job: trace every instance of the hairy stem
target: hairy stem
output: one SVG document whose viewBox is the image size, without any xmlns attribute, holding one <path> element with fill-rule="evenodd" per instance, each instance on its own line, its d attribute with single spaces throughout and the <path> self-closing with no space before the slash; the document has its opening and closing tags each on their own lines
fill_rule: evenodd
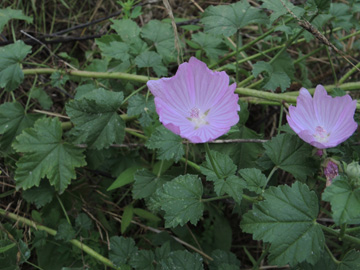
<svg viewBox="0 0 360 270">
<path fill-rule="evenodd" d="M 57 235 L 57 231 L 42 225 L 40 225 L 31 220 L 6 211 L 4 209 L 0 209 L 0 215 L 13 220 L 17 222 L 20 222 L 36 229 L 37 230 L 44 231 L 53 236 Z M 110 267 L 113 269 L 117 269 L 119 270 L 121 268 L 116 267 L 110 260 L 104 257 L 83 243 L 75 239 L 68 241 L 73 245 L 77 247 L 91 256 L 97 260 Z"/>
</svg>

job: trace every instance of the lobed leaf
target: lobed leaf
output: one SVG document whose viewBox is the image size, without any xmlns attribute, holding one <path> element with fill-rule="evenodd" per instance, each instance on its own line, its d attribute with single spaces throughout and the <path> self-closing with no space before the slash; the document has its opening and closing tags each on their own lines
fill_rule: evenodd
<svg viewBox="0 0 360 270">
<path fill-rule="evenodd" d="M 112 92 L 100 88 L 89 93 L 76 100 L 73 100 L 66 104 L 66 111 L 75 126 L 71 133 L 76 137 L 75 143 L 87 143 L 90 149 L 99 149 L 107 148 L 114 143 L 122 143 L 125 133 L 125 124 L 121 117 L 116 113 L 123 100 L 123 92 Z"/>
<path fill-rule="evenodd" d="M 151 40 L 154 45 L 158 53 L 162 56 L 164 60 L 172 62 L 175 58 L 175 54 L 174 39 L 174 33 L 172 29 L 170 24 L 163 23 L 157 20 L 152 20 L 142 28 L 141 32 L 141 36 L 146 39 Z"/>
<path fill-rule="evenodd" d="M 4 88 L 6 92 L 7 91 L 11 91 L 17 88 L 22 82 L 24 78 L 23 72 L 20 66 L 21 61 L 31 52 L 31 46 L 25 45 L 24 41 L 16 41 L 15 43 L 0 48 L 0 88 Z M 1 12 L 0 17 L 1 19 Z"/>
<path fill-rule="evenodd" d="M 150 149 L 158 149 L 158 158 L 161 160 L 168 160 L 173 159 L 176 161 L 180 160 L 184 154 L 184 149 L 182 143 L 182 138 L 164 127 L 165 126 L 159 126 L 152 134 L 146 143 L 146 147 Z"/>
<path fill-rule="evenodd" d="M 130 259 L 138 250 L 133 239 L 132 238 L 128 238 L 122 237 L 114 236 L 110 238 L 110 248 L 109 257 L 110 259 L 115 265 L 120 266 L 128 264 L 128 263 Z"/>
<path fill-rule="evenodd" d="M 250 24 L 266 24 L 268 21 L 266 14 L 260 9 L 252 7 L 246 0 L 243 0 L 236 3 L 228 5 L 209 6 L 203 14 L 201 21 L 205 26 L 205 31 L 212 34 L 219 35 L 230 36 L 234 34 L 240 29 Z"/>
<path fill-rule="evenodd" d="M 42 116 L 37 114 L 25 113 L 25 111 L 21 104 L 17 102 L 6 102 L 0 106 L 0 134 L 3 134 L 0 138 L 0 149 L 6 150 L 10 149 L 12 143 L 16 136 L 20 134 L 24 129 L 33 126 L 36 120 L 40 119 Z"/>
<path fill-rule="evenodd" d="M 0 9 L 0 33 L 2 32 L 4 27 L 8 22 L 8 21 L 13 19 L 24 20 L 28 23 L 32 23 L 33 19 L 32 17 L 27 16 L 23 14 L 22 10 L 18 10 L 12 9 L 9 7 L 5 8 L 7 9 Z"/>
<path fill-rule="evenodd" d="M 191 253 L 185 250 L 177 250 L 179 251 L 174 251 L 169 253 L 167 258 L 162 260 L 159 262 L 162 270 L 184 269 L 201 270 L 203 270 L 202 257 L 197 253 Z"/>
<path fill-rule="evenodd" d="M 360 217 L 360 188 L 355 188 L 351 186 L 349 179 L 345 176 L 338 176 L 333 180 L 332 184 L 325 189 L 322 195 L 322 199 L 325 201 L 330 202 L 332 211 L 332 215 L 335 222 L 338 225 L 351 222 L 352 220 Z"/>
<path fill-rule="evenodd" d="M 241 228 L 248 233 L 252 233 L 255 240 L 261 240 L 271 243 L 269 260 L 272 264 L 283 265 L 287 264 L 294 265 L 304 261 L 314 264 L 321 256 L 325 241 L 323 233 L 320 226 L 315 222 L 319 211 L 318 200 L 315 192 L 309 190 L 308 186 L 299 182 L 295 182 L 291 187 L 284 185 L 276 187 L 271 187 L 265 191 L 263 195 L 265 200 L 253 206 L 253 210 L 251 210 L 244 215 L 241 224 Z"/>
<path fill-rule="evenodd" d="M 263 144 L 264 148 L 266 149 L 265 153 L 271 160 L 275 165 L 284 170 L 294 175 L 294 177 L 300 180 L 305 180 L 307 176 L 312 175 L 316 169 L 315 165 L 315 161 L 311 158 L 312 152 L 312 147 L 304 142 L 296 136 L 288 134 L 280 134 L 269 141 Z"/>
<path fill-rule="evenodd" d="M 61 194 L 76 176 L 74 168 L 83 166 L 86 164 L 82 149 L 80 149 L 68 143 L 63 142 L 61 138 L 62 134 L 61 124 L 57 117 L 53 119 L 47 118 L 36 121 L 34 127 L 24 130 L 22 134 L 18 136 L 13 144 L 14 149 L 18 152 L 22 152 L 25 154 L 16 162 L 17 167 L 15 174 L 15 178 L 17 189 L 21 188 L 26 189 L 39 185 L 42 178 L 47 177 L 51 185 Z"/>
<path fill-rule="evenodd" d="M 200 179 L 195 175 L 190 175 L 188 174 L 179 176 L 163 185 L 161 188 L 156 191 L 156 197 L 161 208 L 161 209 L 165 211 L 165 227 L 171 227 L 182 226 L 189 221 L 195 225 L 202 215 L 204 209 L 204 205 L 201 199 L 203 192 L 203 187 Z"/>
</svg>

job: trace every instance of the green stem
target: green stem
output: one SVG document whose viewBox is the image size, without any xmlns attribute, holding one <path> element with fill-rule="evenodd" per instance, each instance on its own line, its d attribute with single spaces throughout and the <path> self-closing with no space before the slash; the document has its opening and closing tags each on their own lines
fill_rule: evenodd
<svg viewBox="0 0 360 270">
<path fill-rule="evenodd" d="M 278 127 L 278 136 L 280 133 L 280 127 L 282 126 L 283 114 L 284 108 L 283 104 L 281 104 L 280 109 L 280 113 Z"/>
<path fill-rule="evenodd" d="M 343 223 L 340 227 L 340 231 L 339 240 L 342 240 L 343 236 L 344 237 L 347 225 L 346 227 L 346 222 L 344 225 Z"/>
<path fill-rule="evenodd" d="M 146 88 L 147 85 L 146 84 L 142 86 L 141 87 L 134 91 L 128 96 L 123 100 L 122 104 L 124 104 L 133 96 L 145 88 Z"/>
<path fill-rule="evenodd" d="M 354 72 L 358 71 L 358 70 L 360 67 L 360 62 L 355 66 L 357 67 L 354 67 L 350 70 L 344 75 L 342 76 L 344 77 L 340 78 L 338 82 L 340 85 L 344 83 Z"/>
<path fill-rule="evenodd" d="M 274 166 L 267 178 L 262 190 L 264 191 L 267 185 L 271 178 L 278 168 L 277 166 Z"/>
<path fill-rule="evenodd" d="M 37 74 L 34 79 L 34 81 L 28 95 L 28 97 L 25 107 L 24 112 L 25 110 L 25 114 L 26 114 L 28 109 L 31 98 L 31 95 L 34 88 L 36 84 L 38 78 Z"/>
<path fill-rule="evenodd" d="M 44 231 L 53 236 L 57 235 L 57 231 L 42 225 L 38 224 L 31 220 L 6 211 L 2 209 L 0 209 L 0 215 L 13 220 L 17 222 L 20 222 L 29 226 L 32 227 L 37 230 Z M 117 269 L 120 270 L 120 268 L 116 267 L 111 261 L 95 251 L 88 246 L 81 242 L 75 239 L 68 241 L 73 245 L 77 247 L 85 252 L 97 260 L 110 267 L 113 269 Z"/>
<path fill-rule="evenodd" d="M 277 50 L 283 46 L 284 45 L 280 45 L 280 46 L 273 47 L 269 49 L 263 51 L 252 55 L 242 59 L 238 60 L 235 64 L 240 64 L 248 61 L 253 60 L 265 55 L 270 52 Z M 222 66 L 214 70 L 218 71 L 222 71 L 227 69 L 227 66 Z"/>
<path fill-rule="evenodd" d="M 328 46 L 326 46 L 326 50 L 328 58 L 329 59 L 330 65 L 334 79 L 334 82 L 336 85 L 338 80 L 337 79 L 336 73 L 331 57 Z"/>
<path fill-rule="evenodd" d="M 360 247 L 360 239 L 346 234 L 344 234 L 342 238 L 343 242 L 344 241 L 350 242 Z M 337 231 L 321 224 L 318 224 L 321 228 L 324 231 L 337 237 L 340 237 L 340 232 Z"/>
<path fill-rule="evenodd" d="M 240 54 L 239 49 L 239 30 L 237 30 L 235 35 L 236 41 L 236 60 L 235 64 L 236 72 L 236 78 L 235 82 L 238 83 L 239 79 L 238 81 L 239 78 L 238 75 L 239 77 L 238 69 L 239 63 L 238 65 L 239 52 Z"/>
<path fill-rule="evenodd" d="M 160 167 L 157 175 L 158 179 L 161 175 L 162 170 L 164 162 L 164 160 L 161 160 Z"/>
<path fill-rule="evenodd" d="M 252 269 L 255 270 L 259 269 L 259 267 L 258 267 L 262 261 L 268 253 L 270 248 L 270 245 L 267 245 L 265 249 L 263 251 L 261 255 L 257 261 L 256 264 L 254 264 Z"/>
<path fill-rule="evenodd" d="M 186 164 L 199 172 L 201 172 L 200 166 L 193 162 L 184 158 L 183 156 L 180 160 L 181 161 L 185 163 L 188 163 Z"/>
<path fill-rule="evenodd" d="M 326 244 L 325 243 L 325 248 L 328 253 L 335 264 L 340 264 L 340 261 L 337 260 L 332 253 Z"/>
<path fill-rule="evenodd" d="M 207 202 L 219 200 L 230 198 L 232 197 L 228 195 L 223 195 L 225 196 L 221 196 L 204 199 L 201 199 L 202 202 Z"/>
<path fill-rule="evenodd" d="M 126 132 L 132 135 L 142 139 L 146 140 L 149 138 L 147 137 L 146 136 L 139 133 L 131 129 L 127 128 L 125 128 L 125 132 Z"/>
<path fill-rule="evenodd" d="M 229 54 L 221 59 L 217 62 L 211 65 L 209 65 L 210 70 L 211 69 L 223 62 L 241 52 L 242 51 L 243 51 L 257 43 L 258 41 L 262 40 L 266 37 L 273 33 L 275 29 L 275 27 L 274 27 L 262 35 L 250 42 L 238 49 L 238 51 L 235 51 Z M 284 22 L 287 23 L 293 20 L 293 18 L 289 18 L 289 19 Z"/>
<path fill-rule="evenodd" d="M 255 265 L 257 264 L 257 263 L 253 256 L 251 254 L 246 247 L 245 245 L 243 248 L 243 249 L 246 254 L 248 258 L 254 266 Z M 254 269 L 253 267 L 252 269 Z"/>
<path fill-rule="evenodd" d="M 210 148 L 207 142 L 204 144 L 207 155 L 209 158 L 211 164 L 215 173 L 218 178 L 218 179 L 222 179 L 222 178 L 218 172 L 213 158 L 211 154 Z"/>
<path fill-rule="evenodd" d="M 96 72 L 90 71 L 70 70 L 66 70 L 68 71 L 49 68 L 37 68 L 35 69 L 23 69 L 24 76 L 25 75 L 47 74 L 51 74 L 57 72 L 58 72 L 65 75 L 66 74 L 74 76 L 82 77 L 87 78 L 93 78 L 114 79 L 121 79 L 125 80 L 145 83 L 149 80 L 147 76 L 131 74 L 120 72 Z M 154 80 L 158 79 L 159 78 L 154 78 L 152 77 L 149 79 Z"/>
<path fill-rule="evenodd" d="M 66 218 L 67 222 L 71 225 L 72 225 L 70 220 L 68 216 L 65 208 L 59 196 L 58 195 L 57 193 L 56 196 L 56 197 L 59 202 L 59 203 Z"/>
<path fill-rule="evenodd" d="M 358 233 L 356 232 L 360 231 L 360 226 L 352 228 L 347 228 L 346 231 L 346 233 Z"/>
</svg>

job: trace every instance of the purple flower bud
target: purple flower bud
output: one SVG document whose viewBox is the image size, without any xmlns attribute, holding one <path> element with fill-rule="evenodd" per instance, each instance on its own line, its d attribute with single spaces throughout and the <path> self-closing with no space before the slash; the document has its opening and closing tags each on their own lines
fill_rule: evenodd
<svg viewBox="0 0 360 270">
<path fill-rule="evenodd" d="M 330 97 L 322 85 L 318 85 L 316 88 L 313 99 L 307 89 L 301 88 L 296 107 L 290 106 L 289 111 L 289 115 L 287 115 L 287 119 L 290 126 L 304 141 L 320 149 L 334 147 L 348 139 L 355 131 L 357 127 L 357 124 L 354 120 L 354 115 L 356 107 L 356 100 L 352 100 L 350 96 L 346 95 L 341 97 Z"/>
<path fill-rule="evenodd" d="M 317 149 L 315 155 L 321 157 L 323 156 L 323 150 L 321 149 Z"/>
<path fill-rule="evenodd" d="M 188 62 L 180 65 L 174 77 L 157 80 L 151 80 L 146 83 L 155 98 L 155 106 L 161 123 L 168 129 L 184 138 L 189 140 L 194 143 L 202 143 L 214 140 L 219 137 L 228 132 L 231 126 L 235 125 L 239 120 L 238 112 L 241 108 L 238 104 L 238 95 L 234 93 L 236 87 L 235 83 L 229 86 L 229 76 L 224 72 L 219 72 L 211 71 L 204 63 L 193 57 Z"/>
<path fill-rule="evenodd" d="M 338 176 L 339 169 L 338 171 L 338 165 L 334 162 L 331 160 L 329 160 L 326 165 L 326 166 L 324 170 L 324 174 L 326 178 L 326 186 L 330 186 L 332 184 L 332 180 L 337 176 Z"/>
</svg>

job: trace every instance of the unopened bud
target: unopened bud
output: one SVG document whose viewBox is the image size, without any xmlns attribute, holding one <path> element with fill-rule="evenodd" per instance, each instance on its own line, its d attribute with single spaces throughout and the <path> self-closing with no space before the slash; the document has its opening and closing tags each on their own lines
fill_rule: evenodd
<svg viewBox="0 0 360 270">
<path fill-rule="evenodd" d="M 337 176 L 338 176 L 339 168 L 338 170 L 338 165 L 334 162 L 332 160 L 328 160 L 328 161 L 324 170 L 324 174 L 326 178 L 326 186 L 330 186 L 332 184 L 332 180 Z"/>
<path fill-rule="evenodd" d="M 360 166 L 358 162 L 354 162 L 353 160 L 353 162 L 347 165 L 345 171 L 350 180 L 357 186 L 360 186 Z"/>
</svg>

